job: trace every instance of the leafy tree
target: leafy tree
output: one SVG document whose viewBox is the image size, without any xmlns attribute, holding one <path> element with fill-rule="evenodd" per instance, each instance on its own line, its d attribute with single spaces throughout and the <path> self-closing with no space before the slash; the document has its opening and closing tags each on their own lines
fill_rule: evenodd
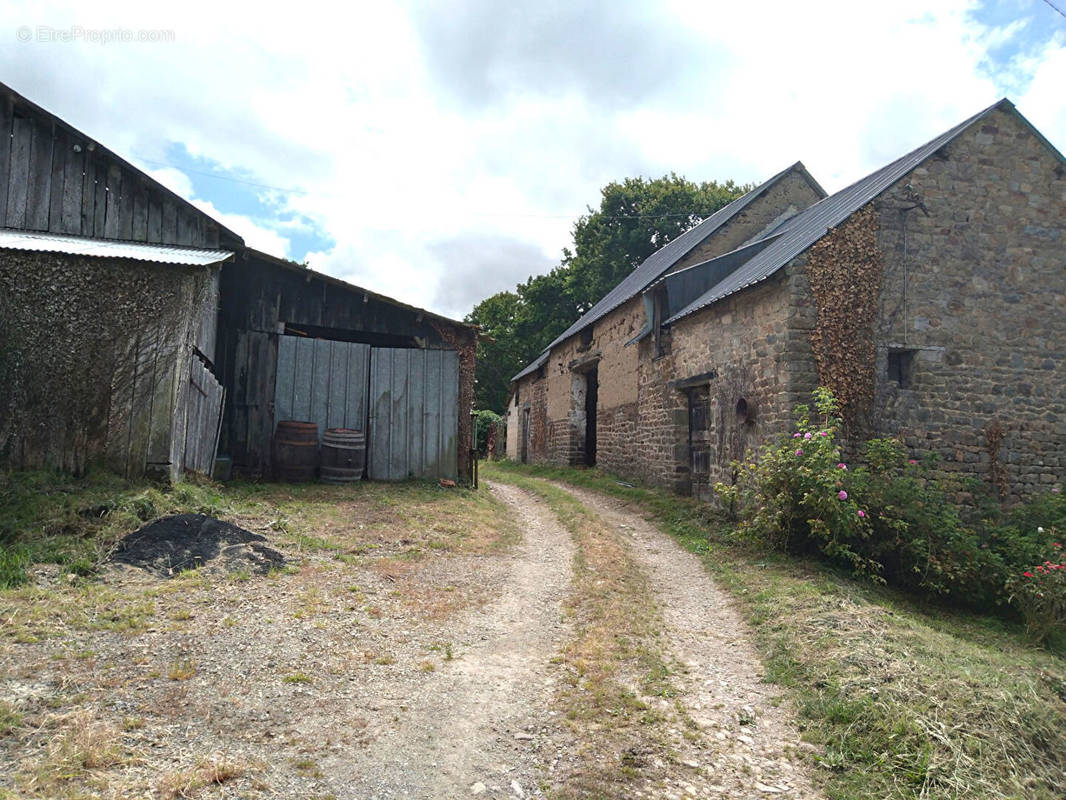
<svg viewBox="0 0 1066 800">
<path fill-rule="evenodd" d="M 672 174 L 657 179 L 631 178 L 609 184 L 602 189 L 599 210 L 590 209 L 573 226 L 573 249 L 565 248 L 561 264 L 546 275 L 532 276 L 513 291 L 500 292 L 479 303 L 465 319 L 481 326 L 485 336 L 478 348 L 476 407 L 503 412 L 511 378 L 568 327 L 651 254 L 740 195 L 747 187 L 737 187 L 732 181 L 695 183 Z"/>
<path fill-rule="evenodd" d="M 574 250 L 564 249 L 563 265 L 567 272 L 567 293 L 583 314 L 653 253 L 742 194 L 745 188 L 736 186 L 732 181 L 694 183 L 672 173 L 659 179 L 631 178 L 609 184 L 601 190 L 602 199 L 598 210 L 591 210 L 577 221 L 573 229 Z"/>
</svg>

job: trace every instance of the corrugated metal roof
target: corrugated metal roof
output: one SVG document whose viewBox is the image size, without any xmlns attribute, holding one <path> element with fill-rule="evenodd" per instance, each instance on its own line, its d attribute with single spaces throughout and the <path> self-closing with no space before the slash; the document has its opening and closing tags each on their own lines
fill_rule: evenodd
<svg viewBox="0 0 1066 800">
<path fill-rule="evenodd" d="M 544 363 L 551 348 L 578 333 L 640 293 L 715 232 L 741 212 L 753 201 L 792 171 L 799 170 L 819 193 L 824 196 L 824 192 L 800 161 L 796 162 L 751 191 L 720 209 L 706 219 L 665 245 L 650 256 L 628 275 L 580 318 L 549 344 L 540 357 L 513 377 L 512 381 L 520 379 Z"/>
<path fill-rule="evenodd" d="M 826 234 L 829 229 L 839 224 L 891 186 L 976 122 L 999 107 L 1014 108 L 1005 98 L 904 156 L 798 214 L 783 226 L 776 241 L 724 278 L 693 302 L 666 321 L 668 325 L 735 292 L 768 278 Z"/>
<path fill-rule="evenodd" d="M 0 249 L 63 253 L 84 256 L 129 259 L 158 263 L 182 265 L 210 265 L 224 261 L 234 254 L 224 250 L 209 250 L 88 238 L 6 229 L 0 229 Z"/>
<path fill-rule="evenodd" d="M 535 359 L 512 378 L 512 382 L 520 379 L 530 374 L 538 369 L 547 362 L 550 353 L 550 349 L 544 351 Z"/>
</svg>

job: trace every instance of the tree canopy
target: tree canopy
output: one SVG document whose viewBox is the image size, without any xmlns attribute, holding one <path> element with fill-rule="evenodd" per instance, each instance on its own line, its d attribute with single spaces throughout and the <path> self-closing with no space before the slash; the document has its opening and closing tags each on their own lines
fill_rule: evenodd
<svg viewBox="0 0 1066 800">
<path fill-rule="evenodd" d="M 746 191 L 731 181 L 694 183 L 672 173 L 657 179 L 631 178 L 609 184 L 602 189 L 600 207 L 580 217 L 573 227 L 573 247 L 564 249 L 560 265 L 545 275 L 532 276 L 513 290 L 497 293 L 479 303 L 465 320 L 480 325 L 487 338 L 479 344 L 475 400 L 477 407 L 502 412 L 508 395 L 509 379 L 651 254 Z"/>
</svg>

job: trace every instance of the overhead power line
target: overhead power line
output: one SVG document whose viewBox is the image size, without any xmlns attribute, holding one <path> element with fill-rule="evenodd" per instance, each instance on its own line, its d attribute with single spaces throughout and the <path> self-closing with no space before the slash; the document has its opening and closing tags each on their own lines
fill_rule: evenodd
<svg viewBox="0 0 1066 800">
<path fill-rule="evenodd" d="M 556 219 L 573 219 L 590 214 L 598 214 L 601 219 L 651 219 L 680 218 L 703 215 L 697 211 L 623 215 L 609 215 L 587 209 L 577 214 L 542 214 L 519 212 L 484 212 L 476 211 L 466 212 L 469 216 L 511 218 Z M 284 193 L 310 196 L 312 193 L 305 189 L 285 188 L 201 170 L 192 169 L 153 159 L 138 158 L 143 163 L 176 170 L 183 173 Z M 337 197 L 342 196 L 329 193 L 314 193 L 323 197 Z"/>
<path fill-rule="evenodd" d="M 1066 12 L 1059 8 L 1050 1 L 1052 0 L 1044 0 L 1042 1 L 1056 12 L 1065 18 L 1066 18 Z"/>
</svg>

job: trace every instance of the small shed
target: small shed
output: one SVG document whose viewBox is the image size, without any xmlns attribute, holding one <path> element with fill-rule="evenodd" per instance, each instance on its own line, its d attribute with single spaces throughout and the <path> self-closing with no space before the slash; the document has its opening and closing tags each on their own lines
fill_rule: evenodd
<svg viewBox="0 0 1066 800">
<path fill-rule="evenodd" d="M 470 480 L 472 472 L 470 410 L 472 406 L 476 327 L 437 315 L 317 272 L 299 264 L 246 248 L 222 270 L 218 368 L 229 394 L 219 450 L 231 456 L 235 472 L 249 476 L 271 475 L 273 466 L 271 442 L 279 421 L 292 420 L 317 423 L 320 439 L 326 429 L 340 427 L 365 431 L 367 447 L 367 478 L 378 480 L 398 480 L 413 477 Z"/>
</svg>

